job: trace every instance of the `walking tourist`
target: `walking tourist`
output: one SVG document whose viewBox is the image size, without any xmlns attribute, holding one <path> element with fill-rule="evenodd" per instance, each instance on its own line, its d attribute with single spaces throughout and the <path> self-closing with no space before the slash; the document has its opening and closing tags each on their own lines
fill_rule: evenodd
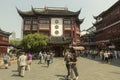
<svg viewBox="0 0 120 80">
<path fill-rule="evenodd" d="M 108 60 L 109 58 L 109 63 L 113 61 L 114 55 L 114 51 L 110 50 L 109 52 L 108 50 L 108 57 L 109 55 Z"/>
<path fill-rule="evenodd" d="M 105 51 L 104 54 L 104 58 L 105 62 L 107 62 L 108 64 L 108 59 L 109 55 L 108 57 L 108 51 Z"/>
<path fill-rule="evenodd" d="M 78 75 L 79 77 L 78 71 L 76 66 L 77 62 L 77 58 L 75 54 L 71 54 L 73 55 L 71 56 L 69 64 L 71 64 L 71 70 L 74 72 L 75 76 L 75 80 L 78 80 Z"/>
<path fill-rule="evenodd" d="M 26 58 L 25 52 L 22 52 L 22 53 L 19 58 L 19 63 L 20 67 L 19 74 L 21 77 L 24 77 L 25 67 L 27 64 L 26 60 L 27 62 L 27 56 Z"/>
<path fill-rule="evenodd" d="M 19 54 L 21 53 L 17 54 L 16 58 L 17 56 L 17 70 L 19 73 L 20 67 L 20 65 L 19 58 L 21 54 Z"/>
<path fill-rule="evenodd" d="M 104 51 L 100 50 L 99 55 L 101 60 L 102 60 L 103 52 Z"/>
<path fill-rule="evenodd" d="M 70 78 L 70 71 L 71 65 L 69 64 L 70 60 L 70 56 L 71 58 L 70 53 L 67 49 L 64 56 L 64 60 L 66 64 L 67 72 L 67 78 Z"/>
<path fill-rule="evenodd" d="M 51 53 L 47 52 L 47 58 L 46 56 L 47 61 L 47 65 L 49 68 L 50 60 L 50 54 Z"/>
<path fill-rule="evenodd" d="M 8 54 L 5 54 L 3 57 L 3 58 L 5 69 L 8 69 L 8 65 L 9 65 L 10 58 Z"/>
<path fill-rule="evenodd" d="M 32 61 L 32 55 L 29 53 L 27 57 L 27 70 L 31 71 L 30 70 L 30 69 Z"/>
<path fill-rule="evenodd" d="M 39 52 L 39 60 L 38 64 L 42 64 L 42 60 L 43 56 L 42 52 Z"/>
<path fill-rule="evenodd" d="M 114 55 L 116 60 L 118 57 L 118 55 L 116 54 L 118 54 L 116 49 L 115 51 L 114 49 Z"/>
<path fill-rule="evenodd" d="M 50 51 L 50 62 L 53 63 L 53 53 L 54 52 Z"/>
<path fill-rule="evenodd" d="M 47 59 L 47 53 L 45 51 L 43 55 L 44 63 L 46 63 Z"/>
<path fill-rule="evenodd" d="M 47 52 L 47 58 L 46 56 L 47 61 L 47 65 L 49 68 L 50 60 L 50 54 L 51 53 Z"/>
</svg>

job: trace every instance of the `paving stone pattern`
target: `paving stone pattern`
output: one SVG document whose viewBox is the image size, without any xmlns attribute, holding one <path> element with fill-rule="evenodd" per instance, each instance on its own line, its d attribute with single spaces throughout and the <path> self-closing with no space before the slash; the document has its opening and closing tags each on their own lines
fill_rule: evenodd
<svg viewBox="0 0 120 80">
<path fill-rule="evenodd" d="M 65 77 L 67 73 L 66 67 L 65 66 L 64 59 L 62 58 L 54 58 L 54 61 L 48 68 L 46 64 L 38 64 L 38 60 L 35 60 L 32 62 L 31 71 L 27 71 L 26 70 L 25 75 L 24 77 L 20 77 L 18 76 L 18 72 L 16 71 L 17 69 L 17 64 L 15 63 L 10 66 L 9 69 L 4 69 L 2 66 L 0 69 L 0 80 L 66 80 Z M 79 79 L 77 80 L 120 80 L 120 65 L 115 65 L 107 64 L 97 60 L 97 61 L 86 58 L 79 57 L 78 60 L 78 64 L 77 64 L 79 75 Z"/>
</svg>

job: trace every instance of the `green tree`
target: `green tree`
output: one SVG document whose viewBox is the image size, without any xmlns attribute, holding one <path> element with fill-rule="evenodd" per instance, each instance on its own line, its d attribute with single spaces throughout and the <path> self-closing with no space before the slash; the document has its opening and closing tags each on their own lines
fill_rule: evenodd
<svg viewBox="0 0 120 80">
<path fill-rule="evenodd" d="M 20 45 L 21 41 L 17 40 L 10 40 L 10 44 L 15 45 L 15 46 Z"/>
<path fill-rule="evenodd" d="M 12 47 L 8 48 L 11 50 L 8 52 L 12 52 L 14 54 L 19 54 L 21 50 L 20 46 L 21 44 L 21 40 L 19 40 L 13 39 L 15 40 L 10 40 L 10 46 Z"/>
<path fill-rule="evenodd" d="M 48 38 L 48 36 L 42 34 L 36 33 L 34 34 L 29 34 L 23 37 L 23 40 L 21 42 L 22 48 L 26 51 L 35 52 L 39 52 L 43 47 L 47 45 L 47 41 L 46 41 Z"/>
</svg>

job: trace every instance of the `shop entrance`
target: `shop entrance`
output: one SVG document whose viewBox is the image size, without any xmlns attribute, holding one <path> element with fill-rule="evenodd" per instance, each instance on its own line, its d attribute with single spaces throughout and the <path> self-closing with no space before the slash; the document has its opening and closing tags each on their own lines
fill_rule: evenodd
<svg viewBox="0 0 120 80">
<path fill-rule="evenodd" d="M 64 48 L 60 46 L 54 46 L 53 49 L 54 49 L 55 57 L 62 57 L 63 55 Z"/>
</svg>

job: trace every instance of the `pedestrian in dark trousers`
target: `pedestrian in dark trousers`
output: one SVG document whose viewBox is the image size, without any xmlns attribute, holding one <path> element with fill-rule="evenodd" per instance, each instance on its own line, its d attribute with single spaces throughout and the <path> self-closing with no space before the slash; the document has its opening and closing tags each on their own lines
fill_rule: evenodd
<svg viewBox="0 0 120 80">
<path fill-rule="evenodd" d="M 18 56 L 17 54 L 17 70 L 19 73 L 20 69 L 20 64 L 19 60 L 20 52 Z"/>
<path fill-rule="evenodd" d="M 47 58 L 47 65 L 49 68 L 50 60 L 50 53 L 48 51 L 47 55 L 46 60 Z"/>
<path fill-rule="evenodd" d="M 8 69 L 10 58 L 8 54 L 7 53 L 3 56 L 4 66 L 5 64 L 5 69 Z"/>
<path fill-rule="evenodd" d="M 76 66 L 77 62 L 77 59 L 75 54 L 73 53 L 72 52 L 72 56 L 71 56 L 69 64 L 71 64 L 71 70 L 74 72 L 75 76 L 75 80 L 78 80 L 78 75 L 79 77 L 78 71 Z"/>
<path fill-rule="evenodd" d="M 44 63 L 46 63 L 47 59 L 47 54 L 48 53 L 44 52 Z"/>
<path fill-rule="evenodd" d="M 70 76 L 70 71 L 71 65 L 69 64 L 70 60 L 70 52 L 67 50 L 66 50 L 64 58 L 65 64 L 66 62 L 67 74 L 67 78 L 71 77 Z"/>
</svg>

